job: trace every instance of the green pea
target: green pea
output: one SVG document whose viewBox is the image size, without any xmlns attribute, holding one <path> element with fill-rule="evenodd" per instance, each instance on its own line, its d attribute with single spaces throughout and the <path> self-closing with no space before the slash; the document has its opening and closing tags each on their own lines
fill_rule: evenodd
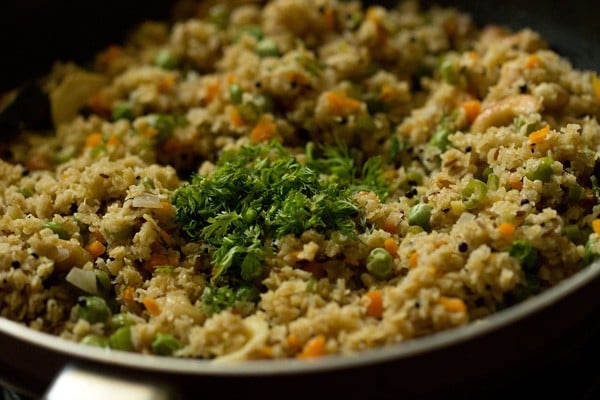
<svg viewBox="0 0 600 400">
<path fill-rule="evenodd" d="M 250 26 L 243 27 L 238 33 L 235 38 L 236 42 L 240 40 L 243 35 L 247 34 L 254 37 L 255 39 L 259 41 L 263 39 L 264 35 L 262 28 L 260 26 L 252 25 L 248 25 Z"/>
<path fill-rule="evenodd" d="M 107 338 L 96 335 L 91 334 L 84 337 L 83 337 L 80 343 L 87 345 L 98 347 L 106 347 L 108 346 L 108 342 Z"/>
<path fill-rule="evenodd" d="M 518 259 L 522 266 L 525 271 L 534 271 L 537 267 L 538 256 L 538 252 L 527 240 L 516 240 L 512 245 L 509 251 L 510 256 Z"/>
<path fill-rule="evenodd" d="M 53 158 L 56 163 L 61 164 L 66 162 L 73 158 L 73 152 L 72 150 L 68 150 L 62 149 L 55 154 Z"/>
<path fill-rule="evenodd" d="M 208 15 L 208 21 L 216 26 L 221 30 L 226 29 L 229 23 L 230 13 L 228 8 L 223 4 L 217 4 L 209 8 Z"/>
<path fill-rule="evenodd" d="M 419 226 L 425 230 L 429 230 L 430 226 L 430 219 L 433 208 L 431 205 L 423 203 L 418 203 L 410 208 L 408 211 L 408 219 L 409 225 L 414 225 Z"/>
<path fill-rule="evenodd" d="M 382 280 L 387 279 L 391 277 L 393 273 L 393 259 L 391 254 L 386 250 L 382 248 L 374 248 L 369 254 L 367 258 L 366 265 L 367 270 L 376 278 Z"/>
<path fill-rule="evenodd" d="M 135 117 L 133 103 L 125 101 L 121 101 L 116 103 L 113 107 L 112 112 L 112 119 L 116 121 L 117 120 L 122 119 L 133 120 Z"/>
<path fill-rule="evenodd" d="M 179 350 L 182 346 L 181 342 L 175 338 L 171 335 L 162 333 L 158 333 L 152 342 L 151 347 L 154 353 L 158 355 L 168 356 L 173 354 L 175 351 Z"/>
<path fill-rule="evenodd" d="M 458 80 L 458 74 L 456 69 L 453 63 L 450 59 L 446 58 L 441 62 L 440 67 L 440 73 L 442 78 L 446 83 L 451 84 L 456 84 Z"/>
<path fill-rule="evenodd" d="M 257 302 L 260 297 L 260 293 L 258 289 L 253 285 L 245 284 L 236 289 L 235 294 L 235 300 L 243 302 Z"/>
<path fill-rule="evenodd" d="M 133 325 L 135 323 L 134 319 L 131 314 L 127 313 L 119 313 L 112 315 L 112 316 L 109 321 L 109 327 L 113 330 L 119 329 L 119 328 Z"/>
<path fill-rule="evenodd" d="M 18 189 L 17 191 L 22 194 L 25 198 L 29 198 L 30 197 L 34 194 L 32 189 L 25 187 Z"/>
<path fill-rule="evenodd" d="M 473 179 L 466 185 L 462 192 L 462 197 L 465 208 L 470 209 L 478 206 L 486 197 L 487 191 L 487 184 L 477 179 Z"/>
<path fill-rule="evenodd" d="M 117 350 L 128 351 L 133 351 L 133 345 L 131 339 L 131 330 L 129 326 L 124 326 L 117 329 L 114 333 L 110 335 L 108 341 L 110 348 Z"/>
<path fill-rule="evenodd" d="M 173 52 L 168 49 L 161 49 L 156 55 L 154 60 L 154 64 L 159 67 L 165 69 L 171 70 L 176 68 L 179 64 L 179 60 L 177 56 Z"/>
<path fill-rule="evenodd" d="M 440 125 L 436 130 L 430 139 L 429 144 L 438 148 L 442 151 L 445 151 L 451 143 L 448 136 L 452 133 L 449 127 Z"/>
<path fill-rule="evenodd" d="M 262 58 L 273 57 L 280 57 L 281 53 L 276 42 L 273 39 L 268 38 L 260 40 L 258 43 L 255 50 L 258 55 Z"/>
<path fill-rule="evenodd" d="M 567 198 L 571 203 L 575 203 L 579 201 L 583 198 L 585 192 L 584 188 L 576 183 L 568 187 Z"/>
<path fill-rule="evenodd" d="M 229 86 L 229 94 L 232 104 L 242 104 L 243 94 L 241 87 L 238 84 L 234 83 Z"/>
<path fill-rule="evenodd" d="M 533 181 L 538 180 L 545 182 L 549 182 L 554 173 L 553 167 L 554 161 L 551 157 L 543 157 L 538 160 L 538 165 L 534 170 L 527 174 L 527 178 Z"/>
<path fill-rule="evenodd" d="M 149 124 L 152 128 L 156 129 L 158 133 L 156 138 L 160 141 L 164 140 L 171 136 L 175 128 L 175 121 L 173 117 L 168 115 L 158 114 L 151 114 L 146 117 Z"/>
<path fill-rule="evenodd" d="M 76 315 L 81 318 L 91 323 L 105 323 L 111 316 L 111 311 L 104 299 L 96 296 L 83 296 L 78 298 L 76 309 Z"/>
<path fill-rule="evenodd" d="M 44 223 L 43 227 L 51 230 L 56 234 L 62 239 L 65 240 L 69 238 L 68 234 L 65 230 L 63 224 L 52 221 L 51 221 Z"/>
<path fill-rule="evenodd" d="M 584 249 L 583 263 L 587 266 L 592 263 L 596 260 L 600 258 L 599 248 L 597 241 L 589 238 L 585 244 Z"/>
<path fill-rule="evenodd" d="M 571 225 L 566 225 L 563 229 L 563 231 L 568 239 L 572 242 L 576 244 L 580 244 L 582 235 L 582 232 L 580 228 L 575 224 L 569 224 Z"/>
</svg>

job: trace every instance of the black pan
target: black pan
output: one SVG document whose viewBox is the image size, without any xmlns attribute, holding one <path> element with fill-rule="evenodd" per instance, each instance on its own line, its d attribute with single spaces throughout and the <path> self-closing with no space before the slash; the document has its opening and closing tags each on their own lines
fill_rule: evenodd
<svg viewBox="0 0 600 400">
<path fill-rule="evenodd" d="M 0 318 L 0 383 L 28 396 L 55 399 L 141 399 L 192 398 L 315 398 L 338 397 L 366 399 L 377 398 L 489 399 L 530 396 L 554 398 L 595 398 L 600 396 L 600 369 L 593 365 L 584 367 L 581 360 L 593 360 L 600 356 L 600 264 L 594 264 L 556 287 L 530 300 L 470 325 L 391 347 L 369 351 L 350 357 L 330 357 L 312 362 L 286 361 L 262 361 L 236 365 L 220 365 L 205 361 L 170 359 L 110 351 L 83 346 L 30 330 L 22 325 Z M 29 78 L 45 73 L 55 58 L 84 61 L 104 45 L 121 40 L 133 21 L 166 16 L 170 2 L 154 0 L 143 2 L 106 0 L 102 2 L 23 0 L 19 3 L 0 5 L 1 90 L 20 85 Z M 600 70 L 600 29 L 595 2 L 493 1 L 440 1 L 445 5 L 456 5 L 473 14 L 479 24 L 494 22 L 517 28 L 532 27 L 548 39 L 555 50 L 569 58 L 577 67 Z"/>
</svg>

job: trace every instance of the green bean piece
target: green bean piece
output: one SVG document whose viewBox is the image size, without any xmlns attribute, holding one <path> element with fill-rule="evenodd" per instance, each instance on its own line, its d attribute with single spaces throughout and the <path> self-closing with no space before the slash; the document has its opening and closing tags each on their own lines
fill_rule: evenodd
<svg viewBox="0 0 600 400">
<path fill-rule="evenodd" d="M 156 55 L 154 60 L 154 64 L 159 67 L 165 69 L 169 70 L 174 69 L 179 65 L 179 60 L 177 56 L 173 52 L 168 49 L 161 49 Z"/>
<path fill-rule="evenodd" d="M 134 108 L 132 103 L 127 101 L 121 101 L 116 103 L 113 107 L 112 112 L 112 119 L 116 121 L 122 119 L 133 120 L 135 117 L 134 112 Z"/>
<path fill-rule="evenodd" d="M 393 258 L 391 254 L 385 249 L 381 248 L 374 248 L 369 254 L 367 258 L 366 265 L 367 270 L 376 278 L 381 280 L 388 279 L 392 276 L 393 272 Z"/>
<path fill-rule="evenodd" d="M 538 166 L 534 170 L 527 174 L 527 178 L 533 181 L 538 180 L 545 182 L 549 182 L 554 173 L 553 166 L 554 160 L 549 157 L 543 157 L 539 159 Z"/>
<path fill-rule="evenodd" d="M 524 240 L 516 240 L 512 245 L 509 251 L 509 255 L 519 260 L 524 270 L 529 272 L 533 271 L 537 269 L 538 252 L 528 241 Z"/>
<path fill-rule="evenodd" d="M 111 316 L 111 311 L 104 299 L 96 296 L 82 296 L 77 299 L 76 312 L 77 316 L 91 323 L 105 323 Z"/>
<path fill-rule="evenodd" d="M 258 55 L 262 58 L 273 57 L 280 57 L 281 53 L 277 44 L 273 39 L 269 38 L 265 38 L 258 42 L 255 50 Z"/>
<path fill-rule="evenodd" d="M 182 343 L 171 335 L 162 333 L 157 333 L 151 345 L 153 352 L 158 355 L 167 356 L 172 355 L 176 351 L 182 347 Z"/>
<path fill-rule="evenodd" d="M 236 105 L 242 103 L 243 95 L 243 93 L 241 88 L 239 84 L 235 83 L 234 83 L 230 85 L 228 90 L 231 103 Z"/>
<path fill-rule="evenodd" d="M 408 211 L 408 219 L 409 225 L 414 226 L 414 225 L 419 226 L 425 230 L 429 230 L 430 226 L 430 219 L 433 208 L 431 205 L 423 203 L 418 203 L 410 208 Z"/>
<path fill-rule="evenodd" d="M 95 271 L 97 286 L 101 295 L 107 296 L 109 295 L 111 288 L 111 279 L 109 275 L 106 271 L 100 270 L 95 270 Z"/>
<path fill-rule="evenodd" d="M 440 125 L 436 130 L 430 139 L 429 144 L 438 148 L 442 151 L 445 151 L 451 143 L 448 136 L 452 133 L 450 129 L 446 126 Z"/>
<path fill-rule="evenodd" d="M 496 175 L 492 173 L 493 174 L 489 174 L 487 178 L 487 188 L 490 190 L 497 190 L 499 187 L 499 177 Z"/>
<path fill-rule="evenodd" d="M 56 234 L 62 239 L 65 240 L 69 238 L 68 234 L 65 230 L 63 224 L 52 221 L 51 221 L 44 223 L 43 228 L 47 228 L 51 230 Z"/>
<path fill-rule="evenodd" d="M 110 336 L 108 340 L 110 348 L 117 350 L 128 351 L 133 351 L 133 345 L 131 339 L 131 330 L 129 326 L 125 326 L 120 328 L 119 328 L 112 334 Z"/>
<path fill-rule="evenodd" d="M 83 337 L 80 343 L 87 345 L 98 347 L 107 347 L 108 345 L 108 339 L 97 335 L 90 334 Z"/>
<path fill-rule="evenodd" d="M 473 179 L 466 185 L 462 192 L 463 203 L 466 209 L 471 209 L 476 207 L 486 198 L 487 192 L 487 184 L 477 179 Z"/>
</svg>

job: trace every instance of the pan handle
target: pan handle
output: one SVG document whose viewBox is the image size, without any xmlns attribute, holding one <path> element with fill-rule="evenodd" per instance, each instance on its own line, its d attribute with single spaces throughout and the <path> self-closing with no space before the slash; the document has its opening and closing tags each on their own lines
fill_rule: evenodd
<svg viewBox="0 0 600 400">
<path fill-rule="evenodd" d="M 67 364 L 56 378 L 44 396 L 44 400 L 80 400 L 84 398 L 88 400 L 126 399 L 131 400 L 167 400 L 180 399 L 179 393 L 173 388 L 162 383 L 128 377 L 127 379 L 76 364 Z"/>
</svg>

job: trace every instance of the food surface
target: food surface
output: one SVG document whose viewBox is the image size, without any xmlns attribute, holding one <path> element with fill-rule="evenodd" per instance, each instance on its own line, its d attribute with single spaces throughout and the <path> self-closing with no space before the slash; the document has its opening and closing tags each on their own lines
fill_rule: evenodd
<svg viewBox="0 0 600 400">
<path fill-rule="evenodd" d="M 59 62 L 39 84 L 48 101 L 54 129 L 25 129 L 0 145 L 0 315 L 35 329 L 89 345 L 157 355 L 228 361 L 279 358 L 307 358 L 354 352 L 393 344 L 467 324 L 525 300 L 559 283 L 600 257 L 600 82 L 596 73 L 575 69 L 532 30 L 511 31 L 501 26 L 479 26 L 464 12 L 404 2 L 392 9 L 338 0 L 274 0 L 261 5 L 250 2 L 180 2 L 171 22 L 148 21 L 136 28 L 125 43 L 108 46 L 87 65 Z M 3 96 L 3 111 L 19 96 L 14 93 Z"/>
</svg>

